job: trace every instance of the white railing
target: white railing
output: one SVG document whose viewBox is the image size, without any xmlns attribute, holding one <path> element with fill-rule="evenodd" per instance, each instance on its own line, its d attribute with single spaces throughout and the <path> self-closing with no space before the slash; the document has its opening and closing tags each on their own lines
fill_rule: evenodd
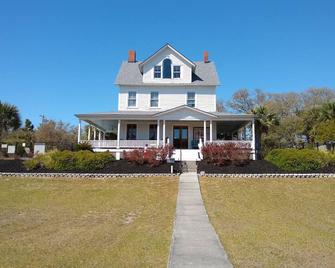
<svg viewBox="0 0 335 268">
<path fill-rule="evenodd" d="M 239 143 L 248 144 L 252 145 L 252 141 L 246 140 L 213 140 L 212 143 L 220 144 Z M 210 143 L 208 140 L 207 143 Z"/>
<path fill-rule="evenodd" d="M 143 148 L 147 146 L 148 147 L 156 147 L 157 143 L 157 140 L 120 140 L 120 148 Z M 93 148 L 117 148 L 117 140 L 91 140 L 88 142 L 90 142 Z M 163 142 L 161 139 L 160 144 L 161 146 Z"/>
</svg>

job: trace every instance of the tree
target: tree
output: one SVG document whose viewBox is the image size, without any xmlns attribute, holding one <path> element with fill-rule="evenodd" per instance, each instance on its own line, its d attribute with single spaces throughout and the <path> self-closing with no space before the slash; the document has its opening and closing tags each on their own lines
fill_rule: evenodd
<svg viewBox="0 0 335 268">
<path fill-rule="evenodd" d="M 0 101 L 0 139 L 2 139 L 4 135 L 11 131 L 18 129 L 20 127 L 21 123 L 20 115 L 17 107 L 13 105 L 6 103 Z"/>
<path fill-rule="evenodd" d="M 34 135 L 34 140 L 37 142 L 45 143 L 48 150 L 49 149 L 53 149 L 66 150 L 64 149 L 72 150 L 76 142 L 76 128 L 72 126 L 61 121 L 58 122 L 44 118 L 41 124 L 35 132 Z"/>
<path fill-rule="evenodd" d="M 324 103 L 320 109 L 319 120 L 321 121 L 325 121 L 334 120 L 335 118 L 335 102 L 326 102 L 328 103 Z"/>
<path fill-rule="evenodd" d="M 225 105 L 223 100 L 218 100 L 216 104 L 216 111 L 218 112 L 222 112 L 226 111 Z"/>
<path fill-rule="evenodd" d="M 303 110 L 303 104 L 302 99 L 300 94 L 296 93 L 288 92 L 290 93 L 275 93 L 269 94 L 269 98 L 265 105 L 268 109 L 270 111 L 280 117 L 284 117 L 298 114 L 300 112 Z"/>
<path fill-rule="evenodd" d="M 311 132 L 311 134 L 316 142 L 323 143 L 331 141 L 335 141 L 335 120 L 330 120 L 332 121 L 327 121 L 318 123 L 313 129 Z"/>
<path fill-rule="evenodd" d="M 268 133 L 268 132 L 270 128 L 271 127 L 279 124 L 279 121 L 276 115 L 276 114 L 268 112 L 268 109 L 264 106 L 260 106 L 253 109 L 252 108 L 252 113 L 256 115 L 257 116 L 256 121 L 258 126 L 257 126 L 261 134 L 262 133 Z"/>
<path fill-rule="evenodd" d="M 232 99 L 228 104 L 230 108 L 237 112 L 248 113 L 254 108 L 255 104 L 255 102 L 248 89 L 241 89 L 239 90 L 233 94 Z"/>
<path fill-rule="evenodd" d="M 30 120 L 28 119 L 25 120 L 25 125 L 24 129 L 28 131 L 33 131 L 34 130 L 34 126 Z"/>
<path fill-rule="evenodd" d="M 335 90 L 334 90 L 327 88 L 310 88 L 302 93 L 302 98 L 304 103 L 304 107 L 307 108 L 311 108 L 317 106 L 322 105 L 327 102 L 331 101 L 335 101 Z"/>
</svg>

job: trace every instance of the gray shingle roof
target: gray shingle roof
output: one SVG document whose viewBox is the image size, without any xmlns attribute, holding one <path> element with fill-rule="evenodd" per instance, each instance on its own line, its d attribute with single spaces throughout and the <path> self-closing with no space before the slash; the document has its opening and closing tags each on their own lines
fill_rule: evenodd
<svg viewBox="0 0 335 268">
<path fill-rule="evenodd" d="M 142 62 L 130 63 L 126 61 L 123 61 L 121 65 L 120 69 L 116 78 L 115 84 L 120 85 L 145 85 L 182 86 L 215 86 L 219 85 L 219 81 L 214 62 L 205 63 L 201 61 L 194 62 L 196 66 L 194 72 L 192 76 L 192 83 L 171 84 L 151 83 L 143 83 L 142 77 L 142 73 L 140 71 L 139 64 Z"/>
</svg>

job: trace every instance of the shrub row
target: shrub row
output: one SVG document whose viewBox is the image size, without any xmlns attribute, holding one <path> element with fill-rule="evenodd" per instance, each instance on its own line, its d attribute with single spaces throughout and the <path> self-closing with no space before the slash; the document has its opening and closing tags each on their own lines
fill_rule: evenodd
<svg viewBox="0 0 335 268">
<path fill-rule="evenodd" d="M 216 144 L 211 143 L 202 147 L 201 151 L 203 155 L 203 159 L 208 163 L 212 163 L 216 165 L 222 166 L 227 165 L 232 163 L 236 165 L 242 165 L 246 164 L 250 161 L 251 149 L 249 144 L 243 144 L 231 142 L 232 143 Z"/>
<path fill-rule="evenodd" d="M 316 170 L 320 169 L 328 165 L 335 163 L 335 158 L 333 154 L 311 149 L 274 149 L 267 155 L 265 159 L 285 171 L 292 172 L 304 172 Z"/>
<path fill-rule="evenodd" d="M 57 171 L 75 170 L 84 171 L 91 171 L 103 168 L 106 164 L 114 159 L 110 153 L 94 153 L 90 151 L 82 151 L 74 152 L 64 150 L 66 151 L 51 151 L 45 154 L 36 156 L 35 158 L 25 161 L 24 166 L 29 170 L 33 170 L 39 168 L 45 168 Z"/>
<path fill-rule="evenodd" d="M 123 154 L 123 158 L 129 162 L 135 164 L 141 165 L 145 164 L 149 164 L 151 166 L 158 166 L 162 163 L 166 161 L 166 159 L 171 157 L 173 152 L 173 146 L 171 145 L 165 145 L 165 146 L 157 148 L 137 149 L 130 151 L 124 151 Z"/>
</svg>

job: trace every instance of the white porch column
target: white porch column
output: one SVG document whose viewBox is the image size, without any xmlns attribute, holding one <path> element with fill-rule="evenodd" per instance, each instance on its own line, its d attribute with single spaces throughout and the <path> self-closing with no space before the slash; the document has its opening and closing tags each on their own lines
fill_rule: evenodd
<svg viewBox="0 0 335 268">
<path fill-rule="evenodd" d="M 81 137 L 81 121 L 79 118 L 78 129 L 78 135 L 77 139 L 78 143 L 80 143 Z"/>
<path fill-rule="evenodd" d="M 213 128 L 212 124 L 212 120 L 210 120 L 210 142 L 214 141 L 213 140 L 213 133 L 212 132 Z"/>
<path fill-rule="evenodd" d="M 256 160 L 256 143 L 255 128 L 255 119 L 253 119 L 252 122 L 252 144 L 251 147 L 252 145 L 253 156 L 252 154 L 253 160 Z"/>
<path fill-rule="evenodd" d="M 96 128 L 94 126 L 93 136 L 93 140 L 96 140 Z"/>
<path fill-rule="evenodd" d="M 98 130 L 98 140 L 101 140 L 101 130 Z"/>
<path fill-rule="evenodd" d="M 88 125 L 88 136 L 87 140 L 90 141 L 91 137 L 91 127 L 92 126 Z"/>
<path fill-rule="evenodd" d="M 157 120 L 157 147 L 159 147 L 160 135 L 160 120 Z"/>
<path fill-rule="evenodd" d="M 118 120 L 117 135 L 117 149 L 121 148 L 120 147 L 120 128 L 121 120 Z"/>
<path fill-rule="evenodd" d="M 207 140 L 206 133 L 206 120 L 204 120 L 204 129 L 203 134 L 204 138 L 203 143 L 205 145 Z"/>
<path fill-rule="evenodd" d="M 165 146 L 166 141 L 165 143 L 166 136 L 165 138 L 166 134 L 166 123 L 164 119 L 163 122 L 163 146 Z"/>
</svg>

